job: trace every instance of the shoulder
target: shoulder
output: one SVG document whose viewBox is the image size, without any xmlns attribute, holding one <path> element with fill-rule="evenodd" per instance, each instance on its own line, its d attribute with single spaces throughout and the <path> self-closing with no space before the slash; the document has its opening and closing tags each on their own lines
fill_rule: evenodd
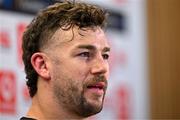
<svg viewBox="0 0 180 120">
<path fill-rule="evenodd" d="M 35 120 L 37 119 L 26 117 L 21 117 L 20 120 Z"/>
</svg>

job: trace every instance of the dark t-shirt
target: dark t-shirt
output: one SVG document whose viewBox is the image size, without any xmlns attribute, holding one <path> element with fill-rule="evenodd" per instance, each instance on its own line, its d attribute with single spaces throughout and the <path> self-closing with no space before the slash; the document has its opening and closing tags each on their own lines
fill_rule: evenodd
<svg viewBox="0 0 180 120">
<path fill-rule="evenodd" d="M 25 117 L 21 117 L 23 118 L 20 118 L 20 120 L 35 120 L 37 119 Z"/>
</svg>

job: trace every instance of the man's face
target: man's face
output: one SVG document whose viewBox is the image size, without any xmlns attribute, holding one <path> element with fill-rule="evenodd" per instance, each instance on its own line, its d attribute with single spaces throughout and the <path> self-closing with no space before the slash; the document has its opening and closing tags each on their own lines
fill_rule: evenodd
<svg viewBox="0 0 180 120">
<path fill-rule="evenodd" d="M 106 92 L 107 85 L 107 81 L 109 74 L 109 66 L 108 61 L 109 53 L 110 49 L 105 35 L 103 31 L 100 28 L 84 30 L 77 29 L 75 26 L 72 33 L 72 29 L 67 31 L 59 30 L 53 35 L 54 44 L 50 46 L 50 54 L 51 63 L 50 72 L 52 83 L 53 98 L 55 102 L 64 107 L 64 109 L 72 113 L 77 114 L 80 116 L 86 117 L 97 113 L 101 111 L 103 106 L 104 97 Z"/>
</svg>

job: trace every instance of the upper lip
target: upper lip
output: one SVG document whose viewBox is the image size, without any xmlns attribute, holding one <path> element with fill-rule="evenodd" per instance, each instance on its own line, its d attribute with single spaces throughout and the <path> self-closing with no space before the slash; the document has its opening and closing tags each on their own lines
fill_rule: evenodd
<svg viewBox="0 0 180 120">
<path fill-rule="evenodd" d="M 98 83 L 91 84 L 86 87 L 88 88 L 94 88 L 105 89 L 106 85 L 104 82 L 96 82 Z"/>
</svg>

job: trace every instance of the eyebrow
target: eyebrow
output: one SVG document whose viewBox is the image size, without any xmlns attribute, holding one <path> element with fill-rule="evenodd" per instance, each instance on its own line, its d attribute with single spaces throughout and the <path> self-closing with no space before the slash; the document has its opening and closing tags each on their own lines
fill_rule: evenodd
<svg viewBox="0 0 180 120">
<path fill-rule="evenodd" d="M 91 45 L 80 45 L 76 48 L 85 49 L 92 50 L 96 50 L 97 48 L 95 46 Z M 109 52 L 110 51 L 110 47 L 104 47 L 102 51 L 105 52 Z"/>
<path fill-rule="evenodd" d="M 110 52 L 110 47 L 105 47 L 103 50 L 103 52 Z"/>
</svg>

